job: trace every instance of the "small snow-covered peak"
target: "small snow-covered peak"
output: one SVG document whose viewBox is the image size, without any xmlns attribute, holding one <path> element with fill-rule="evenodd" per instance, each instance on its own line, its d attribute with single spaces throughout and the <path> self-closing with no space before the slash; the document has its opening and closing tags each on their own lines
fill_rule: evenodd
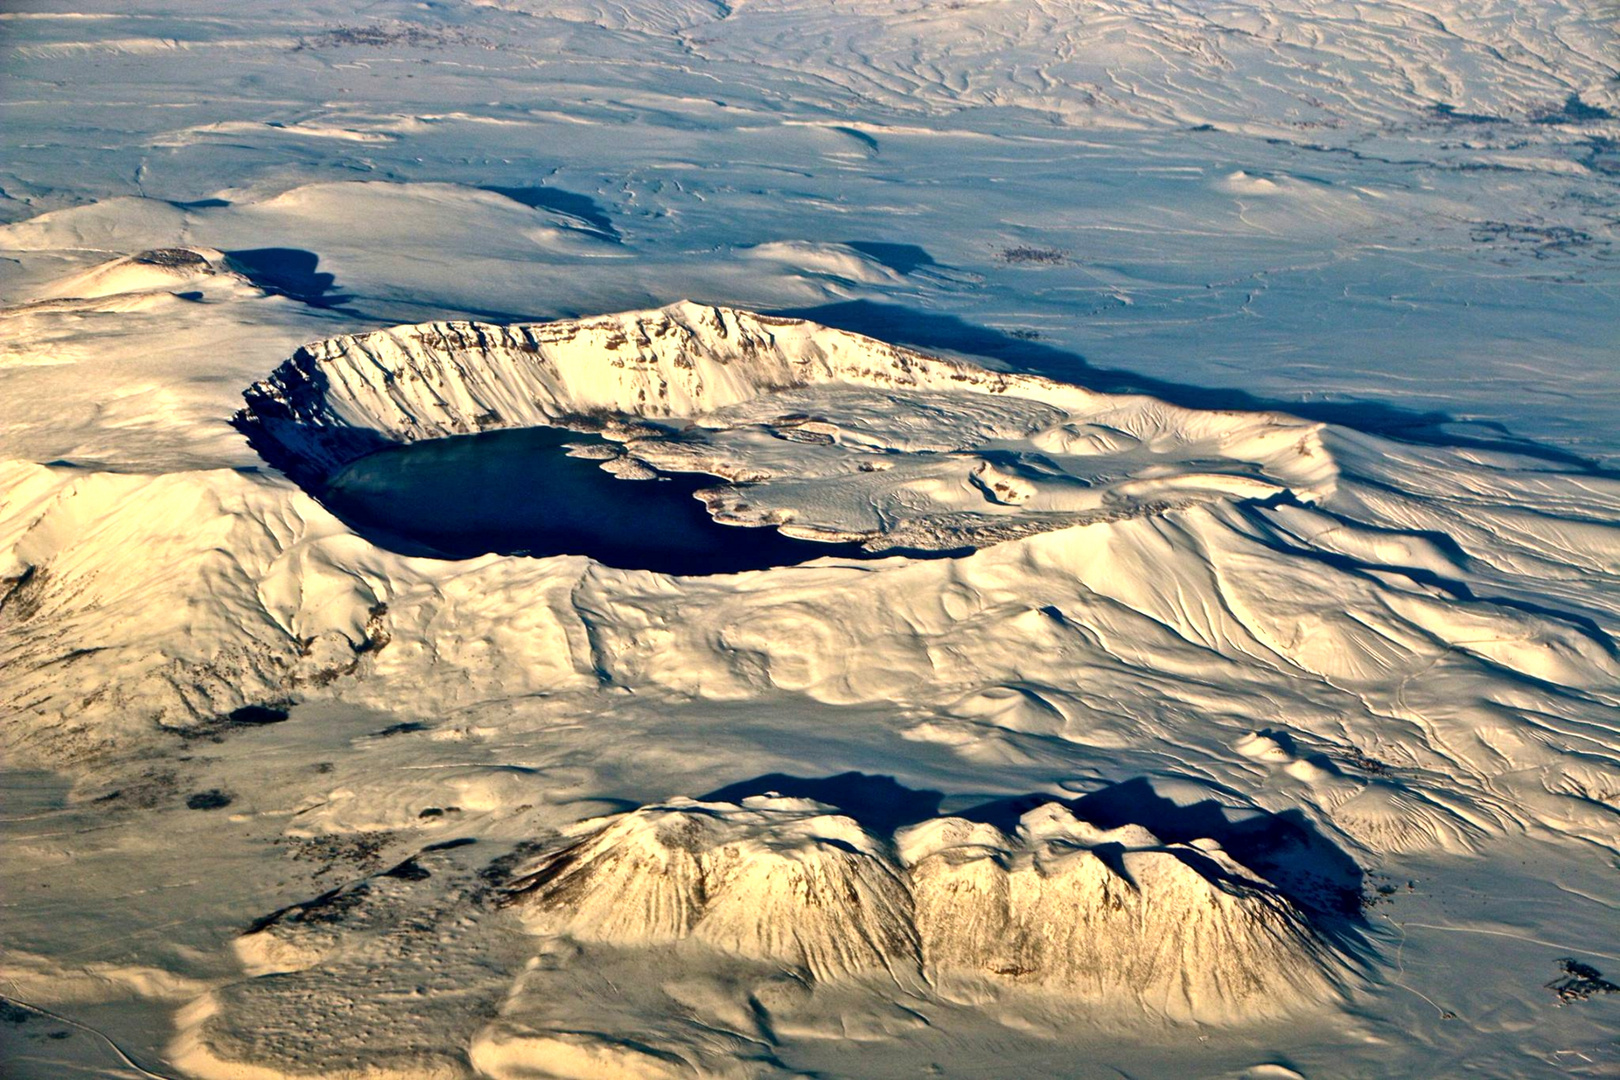
<svg viewBox="0 0 1620 1080">
<path fill-rule="evenodd" d="M 1142 825 L 1127 824 L 1111 829 L 1104 829 L 1076 816 L 1068 807 L 1054 802 L 1035 808 L 1020 818 L 1019 838 L 1027 846 L 1048 848 L 1055 844 L 1071 848 L 1094 848 L 1108 843 L 1128 849 L 1149 849 L 1161 847 L 1161 841 Z"/>
<path fill-rule="evenodd" d="M 914 865 L 931 856 L 944 852 L 964 849 L 987 853 L 1005 853 L 1012 848 L 1012 840 L 990 823 L 972 822 L 956 817 L 939 817 L 927 820 L 898 832 L 895 838 L 902 862 L 909 866 Z"/>
<path fill-rule="evenodd" d="M 851 820 L 808 800 L 756 797 L 741 805 L 680 799 L 634 811 L 587 840 L 550 857 L 514 887 L 528 919 L 535 928 L 566 932 L 579 939 L 626 946 L 663 944 L 690 939 L 739 956 L 785 964 L 822 981 L 870 971 L 916 974 L 919 952 L 910 917 L 910 896 L 878 843 Z"/>
<path fill-rule="evenodd" d="M 213 249 L 181 247 L 164 247 L 118 257 L 47 285 L 38 294 L 37 299 L 95 299 L 137 293 L 180 290 L 226 271 L 224 254 Z"/>
</svg>

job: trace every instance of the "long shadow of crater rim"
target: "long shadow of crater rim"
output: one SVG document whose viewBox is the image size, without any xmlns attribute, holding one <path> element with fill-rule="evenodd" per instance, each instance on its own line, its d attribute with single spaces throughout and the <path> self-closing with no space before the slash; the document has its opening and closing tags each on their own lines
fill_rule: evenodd
<svg viewBox="0 0 1620 1080">
<path fill-rule="evenodd" d="M 922 350 L 940 350 L 994 359 L 1013 369 L 1080 386 L 1103 394 L 1146 394 L 1184 408 L 1209 411 L 1278 412 L 1419 445 L 1511 453 L 1555 463 L 1588 474 L 1620 479 L 1620 471 L 1567 450 L 1512 435 L 1500 424 L 1471 421 L 1477 427 L 1491 427 L 1504 432 L 1501 439 L 1474 437 L 1448 430 L 1458 418 L 1441 410 L 1420 411 L 1374 400 L 1330 402 L 1267 398 L 1244 390 L 1170 381 L 1121 369 L 1093 366 L 1083 354 L 967 322 L 960 317 L 868 300 L 852 300 L 804 308 L 783 309 L 766 313 L 772 316 L 799 319 Z"/>
<path fill-rule="evenodd" d="M 954 316 L 918 312 L 896 305 L 856 301 L 782 313 L 786 317 L 803 319 L 881 339 L 999 359 L 1024 371 L 1072 382 L 1079 376 L 1106 392 L 1146 392 L 1189 408 L 1287 411 L 1408 439 L 1453 445 L 1481 445 L 1557 458 L 1567 464 L 1572 455 L 1520 442 L 1460 441 L 1438 429 L 1451 419 L 1442 413 L 1416 413 L 1386 405 L 1307 403 L 1304 407 L 1257 398 L 1245 391 L 1210 389 L 1169 383 L 1105 369 L 1092 369 L 1082 355 L 970 324 Z M 262 458 L 321 500 L 329 478 L 359 459 L 401 446 L 385 434 L 362 427 L 324 430 L 321 441 L 322 460 L 309 461 L 294 447 L 303 440 L 281 438 L 283 432 L 300 426 L 300 418 L 284 401 L 248 390 L 249 408 L 238 412 L 232 421 Z M 262 281 L 300 299 L 317 303 L 332 286 L 332 275 L 317 272 L 318 256 L 302 249 L 270 248 L 233 251 L 227 255 Z M 481 554 L 592 554 L 589 550 L 527 551 L 508 542 L 473 552 L 413 540 L 404 532 L 359 520 L 329 505 L 345 521 L 383 546 L 407 554 L 460 558 Z M 1456 600 L 1495 602 L 1531 613 L 1571 621 L 1567 615 L 1524 603 L 1474 595 L 1465 584 L 1413 569 L 1413 579 L 1442 588 Z M 300 349 L 283 367 L 291 365 L 319 398 L 326 392 L 327 376 L 309 349 Z M 822 555 L 862 555 L 853 545 L 820 545 L 798 540 L 797 544 L 820 548 L 814 555 L 787 556 L 749 569 L 791 564 Z M 1589 620 L 1575 620 L 1613 655 L 1616 646 Z M 1316 553 L 1339 570 L 1356 571 L 1368 568 L 1347 558 Z M 939 552 L 891 549 L 887 554 L 950 556 L 970 553 L 971 547 Z M 598 557 L 608 565 L 636 568 L 617 548 Z M 1600 472 L 1591 462 L 1575 459 L 1583 469 Z M 662 566 L 642 566 L 646 569 L 681 570 Z"/>
<path fill-rule="evenodd" d="M 799 319 L 895 344 L 994 359 L 1015 370 L 1109 394 L 1144 394 L 1193 410 L 1277 412 L 1418 445 L 1510 453 L 1541 460 L 1589 475 L 1620 480 L 1620 470 L 1573 452 L 1511 434 L 1503 424 L 1471 421 L 1504 432 L 1501 439 L 1473 437 L 1447 429 L 1460 421 L 1441 410 L 1419 411 L 1379 401 L 1308 402 L 1262 397 L 1245 390 L 1170 381 L 1121 369 L 1094 367 L 1083 354 L 967 322 L 956 316 L 865 300 L 761 313 L 769 317 Z M 318 256 L 302 249 L 264 248 L 224 253 L 260 287 L 319 307 L 336 308 L 353 297 L 333 294 L 334 276 L 316 272 Z M 255 416 L 274 404 L 255 400 L 253 410 L 241 410 L 231 420 L 265 461 L 300 482 L 318 478 L 267 437 L 266 428 L 293 417 Z M 478 312 L 492 324 L 528 325 L 531 321 L 510 313 Z M 926 252 L 914 246 L 871 243 L 868 248 L 903 249 L 907 257 L 929 259 Z M 365 450 L 347 455 L 349 461 L 393 442 L 384 437 L 368 441 Z M 303 348 L 287 363 L 298 364 Z M 305 364 L 305 374 L 320 377 Z"/>
<path fill-rule="evenodd" d="M 321 258 L 316 253 L 304 249 L 284 247 L 250 248 L 223 252 L 228 264 L 258 287 L 270 293 L 287 297 L 316 308 L 337 309 L 354 297 L 335 292 L 335 275 L 317 270 Z"/>
</svg>

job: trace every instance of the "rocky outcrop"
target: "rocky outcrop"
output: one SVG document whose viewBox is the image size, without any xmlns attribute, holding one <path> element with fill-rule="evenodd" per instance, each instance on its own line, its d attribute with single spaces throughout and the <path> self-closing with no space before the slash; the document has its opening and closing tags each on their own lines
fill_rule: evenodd
<svg viewBox="0 0 1620 1080">
<path fill-rule="evenodd" d="M 909 892 L 902 873 L 878 842 L 853 821 L 809 800 L 757 797 L 738 805 L 680 799 L 636 811 L 546 862 L 514 887 L 532 926 L 566 932 L 581 940 L 621 945 L 667 944 L 689 938 L 728 953 L 780 963 L 822 980 L 880 970 L 914 981 L 921 957 Z"/>
</svg>

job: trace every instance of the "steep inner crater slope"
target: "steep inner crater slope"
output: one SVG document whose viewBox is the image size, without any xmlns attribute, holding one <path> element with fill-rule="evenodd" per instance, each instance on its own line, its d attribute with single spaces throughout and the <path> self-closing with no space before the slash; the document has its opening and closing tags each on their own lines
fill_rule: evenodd
<svg viewBox="0 0 1620 1080">
<path fill-rule="evenodd" d="M 1193 414 L 1144 398 L 1108 398 L 1039 378 L 996 373 L 803 322 L 687 303 L 656 311 L 545 325 L 429 324 L 322 342 L 302 349 L 269 379 L 251 388 L 236 422 L 263 456 L 342 512 L 396 533 L 409 532 L 408 511 L 384 518 L 376 508 L 424 503 L 424 515 L 457 518 L 467 514 L 437 513 L 412 481 L 437 470 L 448 488 L 453 469 L 510 452 L 511 441 L 471 441 L 451 449 L 402 454 L 398 446 L 501 429 L 567 428 L 604 437 L 560 444 L 622 479 L 654 479 L 680 473 L 705 475 L 722 482 L 677 484 L 683 496 L 696 493 L 714 521 L 740 526 L 772 526 L 788 538 L 860 545 L 866 552 L 956 550 L 1078 523 L 1127 517 L 1217 498 L 1315 497 L 1334 476 L 1310 424 L 1275 415 Z M 585 484 L 576 469 L 528 467 L 517 461 L 503 495 L 510 501 L 612 501 L 615 485 Z M 645 489 L 632 498 L 655 525 L 667 519 Z"/>
</svg>

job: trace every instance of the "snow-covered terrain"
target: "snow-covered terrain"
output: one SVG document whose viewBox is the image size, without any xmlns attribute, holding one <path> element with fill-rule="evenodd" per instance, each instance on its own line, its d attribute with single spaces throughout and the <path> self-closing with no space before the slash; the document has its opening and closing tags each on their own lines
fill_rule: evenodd
<svg viewBox="0 0 1620 1080">
<path fill-rule="evenodd" d="M 153 3 L 25 4 L 0 13 L 0 1072 L 23 1077 L 1173 1076 L 1606 1075 L 1620 1065 L 1620 474 L 1620 282 L 1615 255 L 1620 98 L 1612 11 L 1578 0 L 1507 4 L 885 2 L 305 2 L 240 10 Z M 791 566 L 697 577 L 618 568 L 584 556 L 432 558 L 327 510 L 325 484 L 379 449 L 540 425 L 577 429 L 631 504 L 654 476 L 698 473 L 715 526 L 845 545 Z M 511 500 L 545 503 L 545 472 L 511 478 Z"/>
</svg>

